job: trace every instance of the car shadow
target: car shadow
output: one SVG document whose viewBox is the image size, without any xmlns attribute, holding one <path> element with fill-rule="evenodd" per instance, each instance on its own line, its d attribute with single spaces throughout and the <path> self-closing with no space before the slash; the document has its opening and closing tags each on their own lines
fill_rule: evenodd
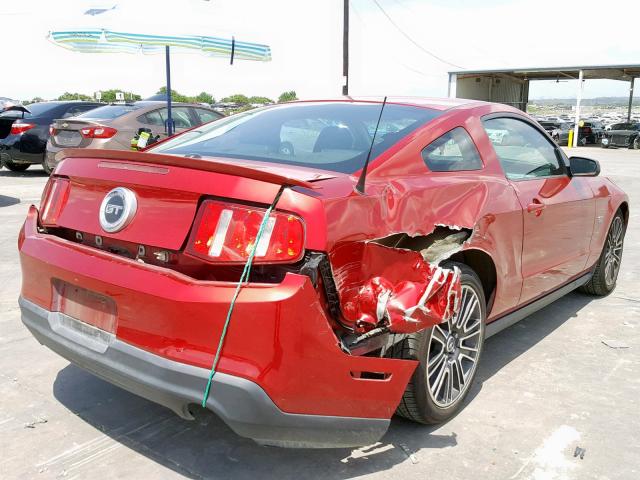
<svg viewBox="0 0 640 480">
<path fill-rule="evenodd" d="M 38 166 L 36 166 L 24 171 L 13 171 L 4 169 L 4 168 L 0 169 L 0 177 L 23 177 L 27 178 L 38 177 L 48 177 L 48 175 L 42 168 L 38 168 Z"/>
<path fill-rule="evenodd" d="M 0 208 L 3 207 L 11 206 L 17 204 L 19 204 L 21 200 L 19 198 L 10 196 L 0 195 Z"/>
<path fill-rule="evenodd" d="M 101 380 L 73 365 L 69 365 L 58 373 L 53 389 L 54 397 L 76 415 L 110 437 L 113 442 L 123 445 L 152 460 L 187 477 L 196 479 L 207 478 L 306 478 L 319 471 L 323 478 L 344 479 L 387 470 L 407 460 L 412 453 L 427 449 L 442 449 L 457 445 L 456 432 L 446 435 L 437 434 L 438 426 L 423 426 L 394 416 L 387 434 L 377 444 L 357 449 L 288 449 L 260 446 L 250 440 L 239 437 L 212 413 L 201 409 L 195 411 L 196 421 L 183 420 L 167 409 L 132 394 Z M 551 334 L 591 301 L 591 297 L 573 292 L 508 329 L 487 340 L 477 375 L 477 379 L 465 402 L 469 404 L 482 388 L 482 384 L 507 364 Z"/>
</svg>

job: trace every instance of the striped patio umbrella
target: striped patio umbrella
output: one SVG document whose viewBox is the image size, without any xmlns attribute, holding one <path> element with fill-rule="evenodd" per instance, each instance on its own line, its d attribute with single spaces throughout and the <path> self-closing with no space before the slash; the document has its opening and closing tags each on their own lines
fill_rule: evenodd
<svg viewBox="0 0 640 480">
<path fill-rule="evenodd" d="M 128 33 L 103 29 L 84 29 L 80 30 L 60 31 L 49 31 L 48 39 L 56 45 L 74 51 L 88 53 L 129 53 L 156 54 L 165 53 L 166 59 L 166 81 L 168 114 L 167 127 L 167 134 L 172 135 L 174 128 L 171 112 L 170 53 L 171 49 L 180 53 L 199 53 L 206 56 L 229 58 L 232 65 L 235 60 L 264 61 L 271 61 L 271 52 L 269 46 L 255 43 L 236 41 L 234 37 L 229 39 L 209 36 L 187 35 L 176 36 L 162 35 L 152 35 L 137 33 Z"/>
</svg>

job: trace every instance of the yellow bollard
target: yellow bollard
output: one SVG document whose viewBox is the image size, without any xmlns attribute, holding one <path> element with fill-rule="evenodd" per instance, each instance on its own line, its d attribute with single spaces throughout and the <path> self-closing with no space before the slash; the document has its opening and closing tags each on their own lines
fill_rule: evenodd
<svg viewBox="0 0 640 480">
<path fill-rule="evenodd" d="M 568 137 L 568 148 L 572 148 L 573 146 L 573 141 L 574 131 L 572 128 L 569 132 Z"/>
</svg>

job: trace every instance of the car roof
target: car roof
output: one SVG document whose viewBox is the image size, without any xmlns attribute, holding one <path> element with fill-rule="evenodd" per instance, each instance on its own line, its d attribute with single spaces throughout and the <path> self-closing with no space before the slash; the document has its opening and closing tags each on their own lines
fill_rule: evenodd
<svg viewBox="0 0 640 480">
<path fill-rule="evenodd" d="M 166 101 L 156 100 L 141 100 L 131 103 L 126 103 L 126 105 L 156 106 L 166 105 Z M 174 106 L 186 106 L 199 107 L 207 109 L 211 109 L 211 107 L 198 103 L 178 102 L 173 102 L 172 100 L 171 105 Z M 120 105 L 115 103 L 112 105 Z"/>
<path fill-rule="evenodd" d="M 389 96 L 385 98 L 387 103 L 400 105 L 415 106 L 443 111 L 456 108 L 476 106 L 480 104 L 487 103 L 482 101 L 456 98 L 440 98 L 409 96 Z M 345 96 L 337 98 L 298 100 L 290 102 L 286 102 L 286 104 L 313 103 L 334 102 L 347 103 L 368 103 L 383 104 L 383 98 L 379 96 Z M 509 111 L 511 107 L 505 106 Z M 282 105 L 276 104 L 272 106 Z"/>
<path fill-rule="evenodd" d="M 91 104 L 102 105 L 101 103 L 97 101 L 85 100 L 66 100 L 62 101 L 56 100 L 54 101 L 34 102 L 31 104 L 47 104 L 54 105 L 77 104 Z"/>
</svg>

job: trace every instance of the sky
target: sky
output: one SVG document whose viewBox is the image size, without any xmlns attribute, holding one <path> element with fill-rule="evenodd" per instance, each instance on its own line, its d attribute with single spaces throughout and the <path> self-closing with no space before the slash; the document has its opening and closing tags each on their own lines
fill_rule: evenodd
<svg viewBox="0 0 640 480">
<path fill-rule="evenodd" d="M 21 2 L 0 2 L 0 14 L 3 73 L 0 77 L 0 95 L 23 100 L 35 97 L 54 98 L 66 91 L 90 94 L 101 89 L 117 88 L 149 96 L 165 83 L 164 59 L 163 55 L 89 54 L 67 51 L 47 41 L 47 31 L 92 27 L 117 29 L 133 32 L 222 36 L 271 45 L 272 62 L 234 62 L 190 53 L 172 56 L 172 88 L 190 96 L 206 90 L 217 98 L 237 93 L 275 98 L 283 91 L 295 90 L 300 98 L 335 98 L 342 94 L 342 0 L 155 0 L 151 2 L 120 0 L 109 2 L 86 0 L 33 0 Z M 447 96 L 447 72 L 452 70 L 573 65 L 640 64 L 640 38 L 637 33 L 640 4 L 637 0 L 615 0 L 615 10 L 628 13 L 603 22 L 603 1 L 526 0 L 351 0 L 350 49 L 350 94 L 358 96 L 398 95 Z M 559 82 L 531 82 L 530 98 L 575 97 L 577 81 Z M 586 81 L 583 96 L 628 96 L 628 82 Z M 83 14 L 89 8 L 114 7 L 110 12 L 94 16 Z"/>
</svg>

